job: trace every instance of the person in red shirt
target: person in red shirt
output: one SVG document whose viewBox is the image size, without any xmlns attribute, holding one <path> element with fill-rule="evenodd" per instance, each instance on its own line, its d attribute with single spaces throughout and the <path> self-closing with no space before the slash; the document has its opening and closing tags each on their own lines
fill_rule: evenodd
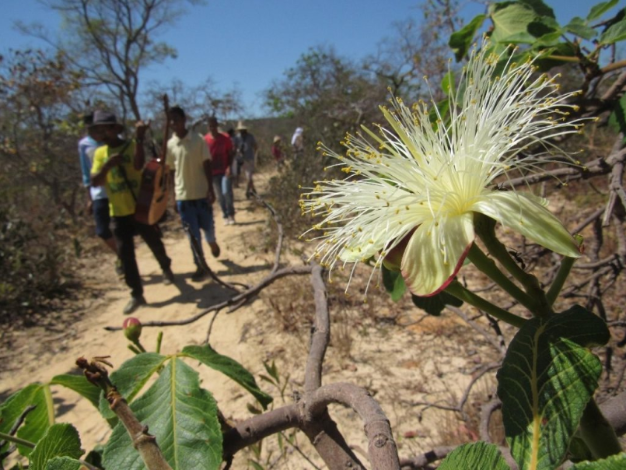
<svg viewBox="0 0 626 470">
<path fill-rule="evenodd" d="M 209 147 L 212 159 L 212 169 L 213 185 L 227 225 L 231 225 L 235 224 L 235 218 L 234 201 L 231 178 L 231 169 L 234 153 L 234 149 L 230 137 L 226 134 L 218 131 L 218 121 L 216 117 L 210 117 L 208 121 L 209 129 L 209 133 L 206 134 L 205 139 Z"/>
<path fill-rule="evenodd" d="M 281 169 L 284 163 L 284 156 L 282 151 L 281 140 L 280 136 L 276 135 L 273 139 L 273 144 L 271 148 L 271 152 L 276 161 L 278 169 Z"/>
</svg>

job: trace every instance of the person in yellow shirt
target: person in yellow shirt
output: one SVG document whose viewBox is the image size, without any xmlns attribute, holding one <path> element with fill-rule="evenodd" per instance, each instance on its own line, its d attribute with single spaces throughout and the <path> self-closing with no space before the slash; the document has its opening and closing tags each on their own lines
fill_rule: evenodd
<svg viewBox="0 0 626 470">
<path fill-rule="evenodd" d="M 121 260 L 126 284 L 131 288 L 131 299 L 123 310 L 123 314 L 130 314 L 146 302 L 143 293 L 143 288 L 136 260 L 133 236 L 137 233 L 141 236 L 153 253 L 163 272 L 165 284 L 174 283 L 174 276 L 171 270 L 171 260 L 167 255 L 157 227 L 143 224 L 136 221 L 134 217 L 138 192 L 140 187 L 142 170 L 145 160 L 143 140 L 148 126 L 140 121 L 136 125 L 136 139 L 122 140 L 119 135 L 125 129 L 117 120 L 115 114 L 104 111 L 95 111 L 92 126 L 97 128 L 103 145 L 96 150 L 91 171 L 91 183 L 95 186 L 104 186 L 108 196 L 110 213 L 113 223 L 113 232 L 117 245 L 118 253 Z"/>
</svg>

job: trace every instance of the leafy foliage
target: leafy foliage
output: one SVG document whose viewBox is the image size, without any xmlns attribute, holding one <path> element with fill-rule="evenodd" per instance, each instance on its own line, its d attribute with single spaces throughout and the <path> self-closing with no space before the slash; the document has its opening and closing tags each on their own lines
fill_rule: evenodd
<svg viewBox="0 0 626 470">
<path fill-rule="evenodd" d="M 208 345 L 202 346 L 188 346 L 183 349 L 182 354 L 198 360 L 205 365 L 221 372 L 239 384 L 254 396 L 265 410 L 272 401 L 272 397 L 260 390 L 253 376 L 240 364 L 236 361 L 228 357 L 218 353 Z"/>
<path fill-rule="evenodd" d="M 46 463 L 50 460 L 56 457 L 67 457 L 76 459 L 82 455 L 81 442 L 77 430 L 72 426 L 68 424 L 55 424 L 49 428 L 43 439 L 39 440 L 31 455 L 31 468 L 34 470 L 45 470 L 47 467 Z"/>
<path fill-rule="evenodd" d="M 461 445 L 446 457 L 438 468 L 441 470 L 472 470 L 480 468 L 499 470 L 509 470 L 509 467 L 504 460 L 498 449 L 495 445 L 481 442 L 476 443 Z"/>
<path fill-rule="evenodd" d="M 602 368 L 599 359 L 586 349 L 589 345 L 600 345 L 608 342 L 609 335 L 607 327 L 601 319 L 579 306 L 543 321 L 540 317 L 530 320 L 518 332 L 507 351 L 507 355 L 498 374 L 498 393 L 503 403 L 503 414 L 507 440 L 511 448 L 511 452 L 521 469 L 552 469 L 562 461 L 585 408 L 596 387 Z"/>
<path fill-rule="evenodd" d="M 157 380 L 144 395 L 131 404 L 131 408 L 139 420 L 150 424 L 150 432 L 154 434 L 165 457 L 173 469 L 218 469 L 221 462 L 221 434 L 216 405 L 210 393 L 200 387 L 197 373 L 179 359 L 173 359 L 165 366 Z M 114 429 L 111 437 L 104 450 L 103 462 L 106 468 L 143 469 L 143 463 L 139 455 L 133 448 L 130 438 L 120 422 Z"/>
</svg>

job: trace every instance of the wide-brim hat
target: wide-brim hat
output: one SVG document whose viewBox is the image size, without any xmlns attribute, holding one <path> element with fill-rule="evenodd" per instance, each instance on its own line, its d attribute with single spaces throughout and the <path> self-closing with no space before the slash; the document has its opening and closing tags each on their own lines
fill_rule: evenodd
<svg viewBox="0 0 626 470">
<path fill-rule="evenodd" d="M 237 131 L 246 130 L 248 129 L 244 122 L 245 121 L 238 121 L 237 127 L 236 129 Z"/>
<path fill-rule="evenodd" d="M 281 139 L 281 137 L 277 135 L 275 137 L 274 135 L 273 142 L 275 143 L 280 141 Z"/>
<path fill-rule="evenodd" d="M 119 132 L 124 131 L 124 125 L 117 121 L 116 114 L 106 111 L 96 110 L 93 116 L 93 122 L 88 127 L 90 128 L 102 126 L 116 126 Z"/>
</svg>

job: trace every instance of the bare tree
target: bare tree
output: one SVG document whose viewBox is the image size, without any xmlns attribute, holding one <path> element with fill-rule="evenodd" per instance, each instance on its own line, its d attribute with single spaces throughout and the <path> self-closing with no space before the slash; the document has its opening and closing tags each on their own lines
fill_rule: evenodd
<svg viewBox="0 0 626 470">
<path fill-rule="evenodd" d="M 56 40 L 40 27 L 20 25 L 22 31 L 40 38 L 65 55 L 67 61 L 83 72 L 87 84 L 102 86 L 119 101 L 124 117 L 130 113 L 136 119 L 140 119 L 141 115 L 137 99 L 138 93 L 140 70 L 150 64 L 160 63 L 167 59 L 176 57 L 176 50 L 165 43 L 156 41 L 155 37 L 178 19 L 184 11 L 183 6 L 186 2 L 197 4 L 200 0 L 43 0 L 43 4 L 60 13 L 64 23 L 64 36 Z"/>
</svg>

